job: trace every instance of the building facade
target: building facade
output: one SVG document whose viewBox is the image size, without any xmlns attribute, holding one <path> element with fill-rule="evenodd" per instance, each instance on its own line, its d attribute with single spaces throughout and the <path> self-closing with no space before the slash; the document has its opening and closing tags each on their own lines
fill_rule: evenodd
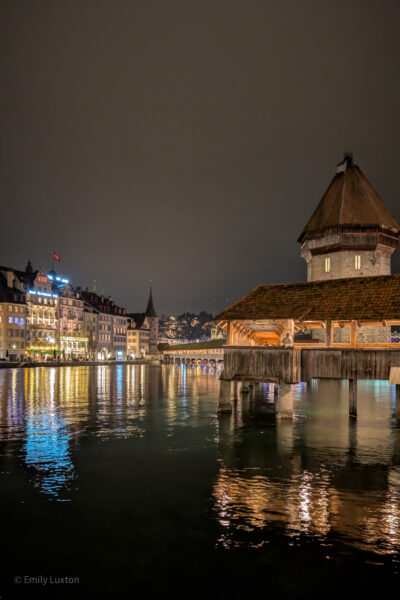
<svg viewBox="0 0 400 600">
<path fill-rule="evenodd" d="M 155 311 L 152 293 L 152 288 L 151 286 L 146 311 L 144 312 L 131 313 L 128 315 L 129 321 L 127 335 L 127 352 L 128 356 L 142 357 L 148 355 L 154 356 L 158 353 L 159 333 L 159 319 Z"/>
<path fill-rule="evenodd" d="M 112 299 L 101 296 L 94 292 L 80 290 L 80 294 L 83 300 L 91 307 L 97 311 L 97 357 L 99 360 L 114 359 L 125 359 L 127 352 L 127 339 L 126 335 L 127 327 L 127 322 L 126 309 L 118 306 L 114 303 Z"/>
<path fill-rule="evenodd" d="M 56 359 L 64 360 L 83 359 L 99 360 L 114 359 L 124 360 L 129 356 L 141 357 L 156 353 L 158 342 L 158 318 L 154 308 L 151 288 L 146 313 L 135 313 L 135 318 L 128 318 L 125 308 L 119 306 L 111 299 L 80 288 L 74 288 L 67 279 L 54 271 L 34 270 L 29 261 L 24 271 L 0 266 L 0 359 L 18 360 L 29 359 L 37 360 Z"/>
<path fill-rule="evenodd" d="M 79 293 L 76 292 L 69 283 L 62 289 L 59 297 L 58 306 L 59 349 L 62 359 L 80 359 L 87 358 L 89 353 L 89 339 L 86 333 L 84 325 L 84 300 L 80 298 Z"/>
<path fill-rule="evenodd" d="M 83 326 L 84 334 L 88 341 L 88 358 L 92 360 L 97 360 L 99 351 L 98 348 L 98 333 L 99 311 L 91 305 L 84 300 L 83 319 Z"/>
<path fill-rule="evenodd" d="M 131 359 L 143 358 L 150 354 L 150 319 L 143 313 L 133 313 L 128 315 L 127 342 L 127 356 Z"/>
<path fill-rule="evenodd" d="M 26 350 L 28 355 L 32 358 L 36 359 L 55 358 L 60 354 L 58 334 L 58 305 L 59 297 L 58 293 L 53 290 L 52 283 L 45 272 L 42 270 L 35 274 L 32 284 L 27 290 L 26 295 L 28 322 L 28 342 Z"/>
<path fill-rule="evenodd" d="M 0 358 L 6 360 L 23 360 L 25 356 L 27 329 L 27 313 L 26 296 L 12 270 L 4 272 L 0 272 Z"/>
<path fill-rule="evenodd" d="M 115 313 L 113 317 L 113 357 L 117 359 L 122 360 L 126 359 L 127 355 L 127 332 L 128 320 L 126 314 L 126 308 L 115 307 L 116 315 Z"/>
</svg>

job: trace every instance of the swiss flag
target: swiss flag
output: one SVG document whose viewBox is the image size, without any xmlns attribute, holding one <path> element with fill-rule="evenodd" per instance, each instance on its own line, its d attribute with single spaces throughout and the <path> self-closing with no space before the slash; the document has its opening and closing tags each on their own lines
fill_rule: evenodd
<svg viewBox="0 0 400 600">
<path fill-rule="evenodd" d="M 61 258 L 59 254 L 57 252 L 53 251 L 52 256 L 53 261 L 60 262 L 61 262 Z"/>
</svg>

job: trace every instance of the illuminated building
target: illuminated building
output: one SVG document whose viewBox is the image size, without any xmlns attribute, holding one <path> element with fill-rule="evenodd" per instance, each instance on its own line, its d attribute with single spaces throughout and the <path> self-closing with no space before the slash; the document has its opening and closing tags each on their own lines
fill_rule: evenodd
<svg viewBox="0 0 400 600">
<path fill-rule="evenodd" d="M 126 359 L 127 345 L 127 325 L 126 308 L 121 308 L 115 307 L 115 310 L 119 311 L 113 318 L 113 357 L 117 359 Z"/>
<path fill-rule="evenodd" d="M 144 357 L 149 354 L 150 324 L 150 319 L 143 313 L 133 313 L 128 315 L 127 342 L 127 354 L 128 358 L 137 358 Z"/>
<path fill-rule="evenodd" d="M 159 334 L 158 330 L 159 326 L 159 321 L 154 306 L 151 286 L 149 296 L 147 307 L 145 312 L 131 313 L 128 316 L 130 321 L 127 333 L 127 352 L 128 356 L 142 357 L 148 354 L 153 355 L 157 354 L 158 350 Z"/>
<path fill-rule="evenodd" d="M 34 274 L 32 285 L 27 289 L 26 298 L 28 309 L 28 329 L 29 343 L 26 351 L 34 358 L 55 357 L 59 354 L 58 333 L 58 317 L 57 312 L 59 296 L 53 289 L 52 283 L 45 272 L 42 270 Z"/>
<path fill-rule="evenodd" d="M 84 325 L 84 300 L 80 298 L 79 292 L 75 292 L 69 282 L 62 290 L 59 299 L 58 309 L 59 339 L 60 350 L 63 358 L 87 358 L 89 348 L 88 345 L 89 339 L 86 333 Z"/>
<path fill-rule="evenodd" d="M 126 358 L 126 338 L 127 322 L 126 309 L 116 305 L 111 298 L 107 298 L 87 290 L 85 291 L 80 291 L 81 296 L 86 302 L 90 306 L 98 311 L 97 338 L 97 358 L 101 360 L 109 359 L 113 358 L 122 360 Z"/>
<path fill-rule="evenodd" d="M 15 360 L 22 360 L 25 353 L 27 322 L 27 309 L 25 295 L 17 278 L 12 270 L 3 270 L 0 267 L 0 357 L 4 359 Z"/>
<path fill-rule="evenodd" d="M 99 311 L 91 305 L 84 300 L 83 321 L 83 326 L 85 334 L 88 340 L 88 358 L 93 360 L 97 359 L 98 349 L 98 331 Z"/>
</svg>

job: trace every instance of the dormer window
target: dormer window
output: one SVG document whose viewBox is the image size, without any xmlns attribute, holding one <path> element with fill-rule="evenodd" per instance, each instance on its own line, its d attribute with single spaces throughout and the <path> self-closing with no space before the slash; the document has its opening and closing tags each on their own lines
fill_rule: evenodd
<svg viewBox="0 0 400 600">
<path fill-rule="evenodd" d="M 361 255 L 356 255 L 355 258 L 355 268 L 356 270 L 360 270 L 361 268 Z"/>
<path fill-rule="evenodd" d="M 331 261 L 330 257 L 326 257 L 324 261 L 324 269 L 326 273 L 330 272 L 331 265 Z"/>
</svg>

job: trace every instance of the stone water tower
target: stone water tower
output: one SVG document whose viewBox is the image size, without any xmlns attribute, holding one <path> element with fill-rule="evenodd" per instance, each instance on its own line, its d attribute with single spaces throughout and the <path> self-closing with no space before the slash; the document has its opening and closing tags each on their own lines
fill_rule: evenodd
<svg viewBox="0 0 400 600">
<path fill-rule="evenodd" d="M 337 165 L 337 171 L 311 218 L 298 239 L 301 245 L 301 254 L 307 264 L 307 280 L 311 281 L 341 278 L 391 274 L 391 255 L 397 249 L 400 226 L 366 178 L 358 166 L 354 164 L 351 154 L 345 154 L 343 161 Z"/>
</svg>

